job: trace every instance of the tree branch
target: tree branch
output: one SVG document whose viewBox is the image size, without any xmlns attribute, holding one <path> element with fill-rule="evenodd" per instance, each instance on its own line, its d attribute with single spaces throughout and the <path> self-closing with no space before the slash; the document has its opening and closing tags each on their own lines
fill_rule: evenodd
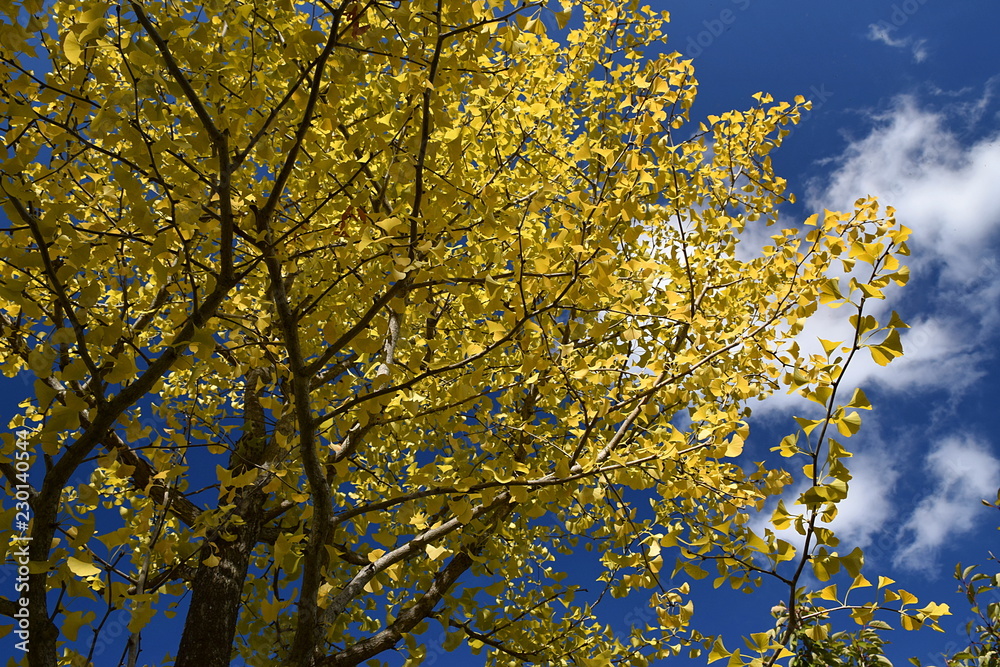
<svg viewBox="0 0 1000 667">
<path fill-rule="evenodd" d="M 445 567 L 436 574 L 430 586 L 413 605 L 403 610 L 389 626 L 373 636 L 358 642 L 343 651 L 323 658 L 317 664 L 322 667 L 351 667 L 390 648 L 400 641 L 403 635 L 432 613 L 434 608 L 444 595 L 455 583 L 475 562 L 469 554 L 463 551 L 454 556 Z"/>
</svg>

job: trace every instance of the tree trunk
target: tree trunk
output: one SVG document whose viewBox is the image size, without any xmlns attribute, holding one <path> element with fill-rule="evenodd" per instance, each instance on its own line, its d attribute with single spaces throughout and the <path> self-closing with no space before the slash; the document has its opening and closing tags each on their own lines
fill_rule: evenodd
<svg viewBox="0 0 1000 667">
<path fill-rule="evenodd" d="M 231 529 L 237 539 L 230 541 L 218 537 L 198 555 L 201 561 L 214 553 L 220 560 L 213 568 L 200 562 L 192 586 L 192 597 L 174 667 L 229 667 L 250 556 L 258 540 L 261 526 L 262 506 L 266 494 L 255 488 L 247 500 L 248 507 L 242 515 L 243 525 Z"/>
</svg>

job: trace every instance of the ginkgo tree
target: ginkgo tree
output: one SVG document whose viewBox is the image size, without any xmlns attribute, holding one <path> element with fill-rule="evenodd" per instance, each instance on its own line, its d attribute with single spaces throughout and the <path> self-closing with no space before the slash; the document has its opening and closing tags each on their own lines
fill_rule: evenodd
<svg viewBox="0 0 1000 667">
<path fill-rule="evenodd" d="M 880 581 L 873 601 L 850 605 L 832 589 L 805 591 L 805 571 L 825 581 L 842 567 L 863 587 L 860 552 L 840 554 L 828 526 L 849 482 L 843 439 L 856 432 L 867 398 L 838 391 L 848 361 L 866 348 L 882 364 L 901 354 L 898 317 L 880 324 L 865 305 L 905 278 L 906 230 L 873 200 L 807 220 L 803 229 L 775 227 L 765 247 L 744 251 L 740 239 L 776 222 L 786 183 L 772 172 L 769 155 L 808 103 L 756 95 L 749 109 L 691 120 L 697 84 L 690 59 L 664 50 L 666 15 L 616 0 L 566 4 L 547 23 L 548 6 L 490 0 L 326 1 L 5 0 L 0 4 L 2 261 L 0 268 L 0 365 L 22 395 L 3 439 L 3 547 L 14 562 L 26 551 L 24 587 L 1 592 L 0 612 L 13 619 L 32 667 L 87 664 L 110 622 L 126 623 L 123 664 L 165 660 L 176 665 L 355 665 L 402 650 L 409 665 L 421 663 L 429 635 L 445 634 L 444 649 L 466 644 L 492 664 L 642 665 L 682 651 L 747 664 L 787 663 L 795 637 L 816 627 L 816 605 L 848 610 L 862 626 L 884 608 L 914 627 L 946 613 Z M 686 581 L 706 575 L 706 564 L 737 589 L 771 576 L 789 585 L 784 624 L 749 639 L 743 654 L 697 631 Z M 826 412 L 777 445 L 779 465 L 743 457 L 751 400 L 792 389 L 819 403 Z M 809 316 L 825 306 L 842 306 L 854 338 L 821 343 L 826 354 L 803 353 L 796 338 Z M 812 483 L 793 508 L 779 503 L 773 526 L 798 530 L 800 544 L 750 530 L 749 516 L 803 477 Z M 601 616 L 600 598 L 639 595 L 658 621 L 625 629 Z M 599 585 L 566 575 L 586 547 L 600 560 Z M 158 624 L 180 612 L 184 631 L 165 639 Z M 150 657 L 149 635 L 170 652 Z"/>
</svg>

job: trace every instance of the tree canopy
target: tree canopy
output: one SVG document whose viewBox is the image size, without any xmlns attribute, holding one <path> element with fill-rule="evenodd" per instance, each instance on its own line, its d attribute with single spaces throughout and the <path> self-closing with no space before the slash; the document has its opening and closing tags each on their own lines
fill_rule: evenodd
<svg viewBox="0 0 1000 667">
<path fill-rule="evenodd" d="M 840 553 L 828 524 L 849 487 L 843 440 L 857 431 L 867 398 L 839 387 L 847 363 L 863 350 L 883 365 L 901 353 L 898 316 L 880 324 L 865 306 L 891 283 L 905 283 L 906 229 L 873 199 L 787 227 L 775 224 L 787 194 L 768 157 L 809 103 L 755 95 L 748 109 L 691 119 L 697 84 L 690 59 L 664 49 L 666 15 L 619 0 L 567 4 L 547 22 L 547 6 L 488 0 L 372 0 L 367 2 L 6 0 L 0 6 L 0 122 L 4 140 L 0 185 L 6 219 L 0 238 L 0 364 L 6 377 L 27 379 L 0 461 L 8 493 L 2 529 L 9 559 L 27 544 L 25 588 L 2 593 L 5 616 L 29 611 L 31 667 L 87 664 L 110 618 L 127 622 L 126 665 L 166 658 L 140 651 L 163 620 L 180 611 L 185 620 L 166 657 L 176 665 L 356 665 L 401 648 L 409 664 L 420 664 L 431 629 L 449 650 L 465 643 L 492 664 L 641 665 L 680 652 L 728 658 L 731 664 L 786 664 L 805 629 L 820 640 L 819 609 L 845 609 L 866 628 L 878 609 L 891 607 L 909 629 L 947 613 L 881 581 L 868 602 L 848 605 L 833 586 L 810 594 L 802 588 L 807 570 L 824 582 L 842 568 L 863 588 L 861 552 Z M 722 585 L 751 589 L 767 576 L 787 585 L 784 620 L 737 652 L 697 630 L 686 582 L 711 571 Z M 760 448 L 744 455 L 751 401 L 791 389 L 823 406 L 775 447 L 787 471 Z M 796 337 L 818 308 L 841 306 L 854 337 L 805 352 Z M 638 595 L 657 619 L 628 628 L 601 614 L 602 599 Z M 750 517 L 795 481 L 807 481 L 798 505 L 778 504 L 772 523 L 796 534 L 751 530 Z M 570 554 L 593 553 L 599 584 L 566 573 Z"/>
</svg>

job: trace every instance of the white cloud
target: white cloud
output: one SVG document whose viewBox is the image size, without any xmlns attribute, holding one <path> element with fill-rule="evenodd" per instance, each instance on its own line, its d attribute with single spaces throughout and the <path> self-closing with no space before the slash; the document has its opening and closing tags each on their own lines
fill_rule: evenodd
<svg viewBox="0 0 1000 667">
<path fill-rule="evenodd" d="M 846 552 L 856 547 L 867 548 L 895 516 L 895 509 L 892 504 L 892 493 L 900 474 L 899 469 L 880 450 L 869 450 L 855 455 L 846 462 L 853 478 L 849 483 L 848 496 L 838 504 L 838 514 L 830 526 L 841 541 L 840 552 Z"/>
<path fill-rule="evenodd" d="M 910 329 L 903 332 L 901 338 L 905 355 L 893 362 L 888 370 L 878 366 L 867 355 L 854 371 L 853 381 L 859 383 L 870 381 L 899 392 L 937 388 L 947 381 L 947 388 L 954 393 L 960 393 L 984 376 L 983 363 L 986 354 L 977 348 L 976 344 L 981 337 L 969 335 L 957 321 L 941 317 L 931 316 L 913 322 Z"/>
<path fill-rule="evenodd" d="M 945 100 L 944 111 L 931 111 L 909 96 L 898 97 L 885 112 L 871 116 L 871 130 L 851 140 L 840 155 L 827 161 L 823 178 L 812 183 L 806 202 L 810 211 L 850 210 L 857 199 L 876 195 L 884 205 L 895 206 L 897 219 L 912 230 L 909 263 L 912 276 L 910 286 L 888 293 L 888 301 L 868 301 L 872 314 L 885 323 L 891 309 L 899 310 L 912 328 L 901 331 L 905 355 L 885 368 L 876 364 L 866 350 L 857 354 L 841 387 L 841 400 L 850 396 L 851 388 L 877 386 L 890 393 L 911 395 L 932 390 L 947 392 L 952 401 L 936 401 L 934 411 L 952 409 L 961 395 L 982 379 L 996 348 L 1000 319 L 1000 198 L 996 195 L 1000 176 L 1000 133 L 975 132 L 986 115 L 993 89 L 992 80 L 977 101 L 966 90 Z M 848 498 L 841 503 L 833 527 L 844 551 L 861 545 L 869 556 L 894 560 L 896 565 L 917 569 L 931 568 L 938 549 L 974 529 L 978 518 L 984 516 L 979 499 L 995 497 L 1000 480 L 1000 462 L 981 441 L 955 434 L 934 444 L 925 460 L 929 478 L 920 494 L 909 500 L 900 495 L 899 481 L 917 473 L 906 464 L 910 450 L 926 436 L 914 431 L 892 446 L 880 441 L 878 424 L 865 424 L 853 458 L 845 461 L 853 474 Z M 851 340 L 846 309 L 819 308 L 797 340 L 805 353 L 819 352 L 817 336 L 828 340 Z M 778 395 L 752 406 L 756 415 L 775 418 L 790 413 L 813 417 L 818 406 L 796 396 Z M 754 519 L 753 526 L 762 530 L 768 523 L 766 515 Z M 796 487 L 784 495 L 788 504 L 802 489 Z M 876 419 L 882 406 L 876 400 Z"/>
<path fill-rule="evenodd" d="M 912 329 L 900 331 L 905 354 L 887 367 L 878 366 L 865 351 L 855 356 L 843 389 L 878 385 L 891 391 L 946 390 L 954 400 L 982 377 L 985 363 L 997 348 L 996 333 L 1000 328 L 1000 249 L 1000 197 L 995 196 L 1000 179 L 1000 134 L 995 133 L 969 142 L 955 128 L 968 135 L 985 115 L 1000 77 L 988 81 L 977 98 L 966 89 L 945 97 L 943 91 L 932 92 L 936 98 L 946 97 L 945 111 L 928 111 L 909 95 L 896 98 L 886 112 L 871 115 L 871 130 L 850 142 L 840 155 L 824 161 L 827 171 L 809 184 L 806 201 L 809 210 L 851 210 L 857 199 L 873 195 L 896 209 L 896 218 L 913 231 L 909 244 L 912 255 L 903 259 L 910 267 L 913 279 L 906 289 L 887 288 L 888 301 L 868 301 L 867 310 L 881 322 L 887 322 L 891 310 L 899 310 Z M 821 353 L 817 339 L 849 341 L 852 337 L 846 309 L 821 308 L 809 320 L 797 340 L 804 354 Z M 816 406 L 795 395 L 779 394 L 751 406 L 759 416 L 814 411 Z M 751 257 L 775 230 L 750 226 L 739 248 L 742 258 Z M 883 29 L 886 40 L 894 38 Z"/>
<path fill-rule="evenodd" d="M 897 565 L 919 570 L 932 570 L 937 550 L 947 542 L 967 533 L 975 527 L 977 519 L 983 515 L 980 500 L 994 497 L 1000 480 L 1000 461 L 986 449 L 984 445 L 968 436 L 951 436 L 938 443 L 926 457 L 925 466 L 933 485 L 931 492 L 916 502 L 913 512 L 902 527 L 902 535 L 906 546 L 896 554 L 895 561 Z"/>
<path fill-rule="evenodd" d="M 893 494 L 901 474 L 900 467 L 888 459 L 886 449 L 877 436 L 865 439 L 863 450 L 845 461 L 852 475 L 847 497 L 837 504 L 837 515 L 831 523 L 819 525 L 833 530 L 840 543 L 833 549 L 841 553 L 848 553 L 856 547 L 864 549 L 867 562 L 878 564 L 888 559 L 895 550 L 895 543 L 890 537 L 892 523 L 898 524 L 898 509 L 893 506 Z M 748 526 L 761 537 L 769 530 L 778 538 L 789 542 L 799 551 L 805 538 L 790 527 L 776 531 L 770 520 L 776 502 L 770 502 L 764 510 L 751 516 Z M 805 508 L 795 502 L 810 486 L 809 479 L 801 478 L 781 495 L 786 507 L 792 514 L 805 513 Z M 815 585 L 811 568 L 806 568 L 806 577 Z M 849 441 L 848 448 L 855 449 Z"/>
<path fill-rule="evenodd" d="M 905 291 L 914 295 L 905 314 L 913 328 L 903 333 L 905 356 L 882 369 L 863 354 L 851 371 L 851 383 L 876 382 L 888 389 L 900 391 L 941 388 L 957 396 L 981 376 L 982 362 L 990 351 L 1000 317 L 1000 272 L 997 261 L 996 239 L 1000 230 L 1000 200 L 995 193 L 1000 177 L 1000 134 L 965 143 L 949 128 L 950 116 L 922 109 L 912 97 L 898 97 L 889 111 L 874 118 L 875 125 L 868 135 L 851 142 L 840 156 L 827 162 L 834 167 L 819 186 L 814 181 L 809 194 L 810 208 L 849 209 L 857 198 L 873 195 L 896 208 L 896 219 L 912 229 L 910 266 L 913 280 Z M 842 333 L 832 316 L 822 316 L 811 331 L 829 331 L 826 339 Z M 954 102 L 954 109 L 968 120 L 968 103 Z M 899 306 L 895 297 L 887 304 L 878 304 L 883 312 Z M 989 85 L 982 99 L 991 96 Z"/>
<path fill-rule="evenodd" d="M 966 317 L 951 318 L 940 315 L 923 315 L 909 322 L 910 328 L 900 332 L 905 355 L 894 360 L 887 366 L 878 365 L 866 349 L 855 355 L 842 383 L 842 400 L 851 396 L 847 388 L 877 386 L 888 391 L 906 394 L 922 390 L 944 389 L 954 396 L 960 395 L 985 375 L 984 362 L 989 355 L 981 346 L 986 333 L 982 331 L 970 332 L 964 323 Z M 820 353 L 819 336 L 827 340 L 850 341 L 853 331 L 845 317 L 849 312 L 842 308 L 838 310 L 822 309 L 810 319 L 799 338 L 801 348 L 810 353 Z M 764 413 L 805 407 L 805 400 L 795 394 L 770 397 L 761 406 Z M 889 309 L 894 305 L 891 300 L 867 311 L 883 323 L 888 320 Z M 971 318 L 971 308 L 966 315 Z"/>
<path fill-rule="evenodd" d="M 917 470 L 909 470 L 905 464 L 910 445 L 903 443 L 890 445 L 880 440 L 878 424 L 866 432 L 871 434 L 853 456 L 845 461 L 851 473 L 848 496 L 837 505 L 838 513 L 834 520 L 826 526 L 833 529 L 840 542 L 836 550 L 844 554 L 857 547 L 864 549 L 867 562 L 879 565 L 891 561 L 895 566 L 921 571 L 937 571 L 937 555 L 941 548 L 973 531 L 981 520 L 989 517 L 979 500 L 994 498 L 1000 485 L 1000 459 L 990 452 L 987 444 L 967 435 L 952 435 L 934 444 L 923 460 L 926 483 L 925 491 L 908 500 L 900 495 L 900 480 L 920 474 Z M 803 538 L 791 528 L 777 531 L 769 521 L 774 504 L 770 502 L 767 509 L 751 517 L 749 527 L 762 536 L 768 528 L 779 537 L 800 548 Z M 808 480 L 801 479 L 782 494 L 786 507 L 794 513 L 804 511 L 795 501 L 809 486 Z"/>
<path fill-rule="evenodd" d="M 870 24 L 868 34 L 868 40 L 880 42 L 894 48 L 899 48 L 903 49 L 910 48 L 915 62 L 919 63 L 924 61 L 928 57 L 928 52 L 926 46 L 926 40 L 916 40 L 912 37 L 902 38 L 893 38 L 891 34 L 893 27 L 888 25 Z"/>
<path fill-rule="evenodd" d="M 873 116 L 870 132 L 850 142 L 841 154 L 824 162 L 830 170 L 820 180 L 811 181 L 807 196 L 808 209 L 820 212 L 823 208 L 850 210 L 857 199 L 872 195 L 896 209 L 896 218 L 912 230 L 909 263 L 913 280 L 903 291 L 891 286 L 886 301 L 868 301 L 867 310 L 881 322 L 888 321 L 891 309 L 899 310 L 912 328 L 900 332 L 905 354 L 885 368 L 876 364 L 865 350 L 855 356 L 843 388 L 878 386 L 896 392 L 942 389 L 956 399 L 983 375 L 984 362 L 991 357 L 1000 325 L 1000 261 L 996 240 L 1000 235 L 1000 199 L 995 192 L 1000 180 L 1000 135 L 994 134 L 972 142 L 962 141 L 951 126 L 974 124 L 983 116 L 994 86 L 991 79 L 978 100 L 970 101 L 968 93 L 948 101 L 949 114 L 924 110 L 911 96 L 898 97 L 887 112 Z M 852 338 L 847 309 L 820 308 L 809 320 L 797 340 L 805 355 L 822 352 L 817 339 L 848 341 Z M 757 415 L 811 411 L 817 407 L 794 395 L 778 394 L 752 406 Z M 748 234 L 747 250 L 757 249 L 765 233 Z"/>
<path fill-rule="evenodd" d="M 897 39 L 893 39 L 890 34 L 890 28 L 876 24 L 869 24 L 868 39 L 872 41 L 879 41 L 891 47 L 903 48 L 908 45 L 908 40 Z"/>
<path fill-rule="evenodd" d="M 995 92 L 1000 81 L 1000 75 L 996 75 L 987 80 L 983 88 L 983 93 L 980 97 L 970 100 L 965 100 L 973 91 L 970 87 L 965 87 L 955 90 L 943 89 L 932 84 L 928 86 L 929 92 L 936 97 L 949 98 L 954 101 L 949 105 L 949 110 L 959 117 L 964 117 L 969 127 L 973 127 L 976 123 L 980 122 L 985 114 L 989 109 L 990 102 L 995 98 Z"/>
<path fill-rule="evenodd" d="M 1000 228 L 1000 199 L 996 195 L 996 185 L 1000 180 L 1000 136 L 993 135 L 966 147 L 949 129 L 946 115 L 921 109 L 913 98 L 904 96 L 897 99 L 890 112 L 874 117 L 877 125 L 867 137 L 853 142 L 834 162 L 837 166 L 822 188 L 813 187 L 809 199 L 816 206 L 848 208 L 859 196 L 874 195 L 897 208 L 897 218 L 914 230 L 914 248 L 917 262 L 940 261 L 953 281 L 976 277 L 985 249 L 982 245 Z"/>
</svg>

